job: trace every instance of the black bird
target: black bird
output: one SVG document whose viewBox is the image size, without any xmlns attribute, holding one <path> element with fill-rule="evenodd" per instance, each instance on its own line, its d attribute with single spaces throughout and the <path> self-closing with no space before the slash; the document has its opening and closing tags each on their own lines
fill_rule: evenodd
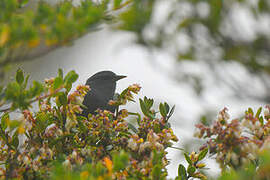
<svg viewBox="0 0 270 180">
<path fill-rule="evenodd" d="M 111 71 L 102 71 L 97 73 L 92 76 L 87 80 L 86 85 L 89 85 L 91 90 L 86 94 L 83 101 L 83 105 L 88 107 L 83 109 L 82 115 L 87 117 L 89 113 L 94 114 L 97 109 L 106 110 L 113 112 L 115 111 L 115 107 L 108 104 L 109 101 L 113 99 L 115 93 L 116 85 L 116 81 L 117 81 L 126 77 L 127 76 L 117 75 Z"/>
</svg>

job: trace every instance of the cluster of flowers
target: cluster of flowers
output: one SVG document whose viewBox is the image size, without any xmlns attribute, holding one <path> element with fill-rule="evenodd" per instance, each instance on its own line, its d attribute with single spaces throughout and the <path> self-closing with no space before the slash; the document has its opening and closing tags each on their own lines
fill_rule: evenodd
<svg viewBox="0 0 270 180">
<path fill-rule="evenodd" d="M 79 115 L 82 112 L 81 105 L 84 95 L 91 89 L 87 86 L 78 86 L 74 92 L 69 92 L 72 85 L 68 82 L 73 82 L 76 78 L 74 73 L 62 78 L 61 73 L 58 77 L 46 80 L 43 86 L 44 92 L 34 99 L 38 101 L 39 109 L 35 112 L 29 108 L 23 110 L 20 119 L 14 120 L 10 120 L 9 113 L 2 117 L 0 129 L 1 131 L 1 141 L 0 160 L 3 165 L 0 169 L 0 179 L 15 178 L 33 179 L 42 178 L 51 178 L 57 161 L 66 171 L 79 173 L 81 178 L 86 179 L 92 177 L 98 179 L 120 179 L 133 178 L 140 179 L 143 177 L 154 179 L 161 177 L 165 178 L 167 174 L 166 169 L 168 162 L 166 158 L 166 148 L 171 146 L 173 141 L 179 141 L 168 124 L 161 115 L 154 118 L 144 117 L 138 120 L 139 123 L 137 129 L 133 124 L 133 130 L 130 126 L 128 119 L 130 113 L 125 109 L 119 110 L 114 114 L 106 110 L 100 110 L 94 115 L 90 115 L 86 118 Z M 140 89 L 139 85 L 135 84 L 130 86 L 121 93 L 116 101 L 110 103 L 117 106 L 125 104 L 128 101 L 133 101 L 133 94 L 137 94 Z M 126 153 L 118 156 L 112 154 L 123 151 Z M 84 167 L 87 165 L 91 167 L 86 171 Z M 11 126 L 11 122 L 17 122 L 17 124 Z M 4 123 L 8 124 L 4 129 Z"/>
<path fill-rule="evenodd" d="M 171 144 L 171 141 L 178 141 L 177 137 L 175 136 L 170 128 L 166 129 L 162 129 L 159 133 L 155 132 L 153 129 L 148 129 L 148 132 L 142 132 L 147 134 L 146 137 L 140 136 L 137 134 L 131 135 L 129 140 L 128 141 L 128 145 L 129 151 L 138 155 L 138 157 L 134 156 L 132 160 L 132 167 L 136 169 L 142 174 L 145 176 L 149 176 L 155 164 L 153 164 L 154 152 L 161 152 L 166 154 L 165 150 L 168 146 L 168 144 Z M 162 156 L 161 163 L 162 161 L 162 166 L 163 168 L 167 166 L 168 165 L 168 161 L 166 157 L 167 156 Z"/>
<path fill-rule="evenodd" d="M 270 151 L 270 106 L 266 106 L 262 116 L 262 108 L 259 108 L 255 114 L 251 108 L 247 110 L 243 119 L 235 119 L 231 120 L 226 107 L 219 113 L 217 120 L 211 126 L 207 126 L 203 124 L 196 124 L 197 131 L 194 135 L 200 138 L 207 139 L 207 143 L 201 148 L 209 147 L 209 152 L 216 155 L 216 159 L 223 171 L 228 167 L 235 169 L 238 169 L 246 165 L 247 163 L 254 162 L 259 159 L 260 154 L 266 151 Z"/>
</svg>

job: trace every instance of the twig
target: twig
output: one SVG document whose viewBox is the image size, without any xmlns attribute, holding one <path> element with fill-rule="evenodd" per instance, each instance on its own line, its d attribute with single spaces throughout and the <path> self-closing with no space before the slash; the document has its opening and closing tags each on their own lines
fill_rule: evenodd
<svg viewBox="0 0 270 180">
<path fill-rule="evenodd" d="M 172 146 L 168 148 L 176 149 L 182 151 L 186 152 L 185 151 L 183 148 L 181 148 Z"/>
<path fill-rule="evenodd" d="M 128 0 L 124 3 L 123 3 L 117 7 L 114 7 L 113 10 L 114 11 L 121 9 L 130 4 L 133 0 Z"/>
<path fill-rule="evenodd" d="M 21 56 L 19 56 L 14 58 L 8 57 L 4 60 L 5 61 L 0 62 L 0 68 L 1 68 L 8 64 L 16 63 L 26 61 L 30 61 L 45 55 L 46 54 L 60 46 L 54 46 L 48 47 L 47 45 L 47 48 L 40 49 L 40 52 L 32 53 L 33 54 L 29 53 L 28 55 L 24 55 L 23 59 Z"/>
<path fill-rule="evenodd" d="M 56 93 L 60 91 L 62 88 L 63 90 L 63 86 L 61 86 L 61 87 L 50 93 L 46 94 L 42 96 L 42 95 L 35 98 L 29 101 L 30 104 L 40 100 L 43 99 L 47 98 L 47 97 L 51 96 Z M 12 108 L 12 106 L 4 109 L 1 109 L 0 112 L 10 112 Z"/>
<path fill-rule="evenodd" d="M 8 148 L 14 150 L 14 148 L 10 145 L 8 141 L 8 137 L 6 133 L 3 129 L 1 125 L 0 126 L 0 130 L 4 137 L 6 137 L 4 139 L 6 142 L 6 146 L 7 144 Z"/>
</svg>

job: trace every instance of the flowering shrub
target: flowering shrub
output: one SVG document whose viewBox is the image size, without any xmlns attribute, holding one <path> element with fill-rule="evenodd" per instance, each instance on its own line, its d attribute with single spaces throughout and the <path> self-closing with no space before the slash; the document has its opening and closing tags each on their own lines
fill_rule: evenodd
<svg viewBox="0 0 270 180">
<path fill-rule="evenodd" d="M 215 158 L 222 170 L 223 174 L 219 179 L 269 179 L 270 177 L 270 127 L 270 106 L 267 105 L 262 116 L 262 106 L 255 112 L 250 108 L 246 111 L 243 119 L 235 119 L 231 120 L 226 107 L 219 113 L 218 118 L 211 126 L 208 126 L 201 124 L 196 125 L 198 131 L 194 135 L 198 137 L 207 140 L 206 144 L 201 149 L 208 147 L 210 154 L 216 155 Z"/>
<path fill-rule="evenodd" d="M 172 145 L 172 141 L 178 141 L 172 130 L 168 121 L 173 112 L 174 108 L 170 108 L 167 103 L 161 103 L 159 107 L 160 113 L 152 109 L 153 100 L 148 98 L 140 99 L 140 104 L 144 116 L 142 117 L 137 113 L 131 113 L 124 109 L 120 109 L 119 106 L 125 104 L 129 101 L 133 101 L 133 94 L 137 94 L 140 90 L 140 86 L 136 84 L 130 86 L 121 93 L 117 100 L 109 102 L 118 107 L 115 114 L 105 110 L 98 110 L 97 115 L 89 115 L 87 118 L 79 115 L 82 111 L 81 104 L 84 96 L 92 87 L 78 85 L 75 91 L 71 92 L 72 83 L 74 83 L 79 76 L 72 70 L 65 77 L 60 69 L 57 77 L 46 80 L 44 83 L 35 82 L 27 89 L 27 83 L 29 76 L 25 77 L 22 70 L 18 70 L 16 76 L 16 81 L 9 83 L 3 91 L 4 95 L 1 100 L 2 111 L 0 130 L 1 147 L 0 154 L 0 160 L 2 165 L 0 169 L 0 177 L 3 179 L 15 178 L 32 179 L 62 178 L 64 175 L 68 178 L 95 179 L 140 179 L 144 178 L 155 179 L 165 179 L 167 175 L 166 167 L 168 163 L 166 156 L 166 149 Z M 137 119 L 138 125 L 133 125 L 127 122 L 127 118 L 134 115 Z M 13 120 L 11 114 L 17 111 L 17 118 Z"/>
<path fill-rule="evenodd" d="M 0 179 L 7 179 L 134 179 L 168 179 L 166 166 L 170 163 L 166 156 L 166 150 L 179 140 L 174 134 L 170 126 L 169 120 L 173 113 L 175 106 L 171 107 L 166 103 L 160 103 L 158 111 L 152 109 L 154 100 L 146 97 L 139 100 L 142 114 L 131 112 L 121 107 L 130 101 L 134 101 L 133 95 L 139 93 L 141 86 L 134 84 L 125 89 L 116 99 L 108 102 L 112 105 L 117 106 L 115 114 L 105 110 L 97 110 L 97 114 L 86 117 L 80 116 L 83 97 L 92 87 L 78 85 L 75 90 L 71 91 L 72 84 L 77 80 L 78 76 L 74 71 L 68 72 L 65 77 L 60 69 L 57 77 L 48 79 L 43 83 L 35 81 L 28 87 L 28 77 L 19 68 L 14 82 L 10 82 L 5 88 L 1 88 L 0 104 L 1 108 L 0 141 Z M 188 166 L 179 165 L 176 180 L 185 180 L 194 178 L 207 179 L 203 171 L 207 165 L 204 161 L 209 151 L 219 164 L 222 170 L 221 179 L 244 179 L 248 177 L 252 179 L 270 179 L 270 140 L 269 136 L 270 130 L 270 106 L 266 106 L 263 115 L 260 107 L 255 114 L 251 108 L 247 110 L 243 119 L 231 119 L 225 107 L 219 114 L 217 120 L 212 125 L 196 124 L 197 130 L 194 135 L 207 141 L 198 152 L 183 153 Z M 127 120 L 131 117 L 137 118 L 137 124 L 132 124 Z"/>
</svg>

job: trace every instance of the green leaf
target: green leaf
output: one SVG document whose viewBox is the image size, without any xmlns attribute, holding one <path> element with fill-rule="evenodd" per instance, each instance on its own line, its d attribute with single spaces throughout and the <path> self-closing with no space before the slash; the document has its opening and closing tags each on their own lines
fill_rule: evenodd
<svg viewBox="0 0 270 180">
<path fill-rule="evenodd" d="M 155 117 L 155 113 L 151 112 L 150 109 L 152 107 L 153 103 L 153 99 L 149 99 L 146 97 L 144 97 L 144 100 L 140 99 L 139 98 L 140 102 L 140 106 L 142 111 L 144 115 L 152 119 L 156 118 Z"/>
<path fill-rule="evenodd" d="M 160 114 L 163 116 L 161 117 L 166 117 L 167 115 L 165 107 L 162 103 L 160 103 L 159 108 Z"/>
<path fill-rule="evenodd" d="M 262 110 L 262 107 L 260 107 L 257 111 L 256 115 L 254 116 L 257 118 L 259 118 L 260 115 Z"/>
<path fill-rule="evenodd" d="M 11 100 L 16 98 L 20 93 L 21 89 L 18 83 L 16 82 L 12 82 L 8 84 L 6 89 L 5 91 L 5 95 L 7 96 L 5 96 L 7 100 Z"/>
<path fill-rule="evenodd" d="M 191 165 L 192 165 L 192 162 L 188 154 L 184 153 L 185 158 L 187 162 Z"/>
<path fill-rule="evenodd" d="M 21 125 L 21 121 L 16 120 L 12 120 L 11 122 L 10 120 L 10 126 L 9 126 L 11 131 L 16 128 L 19 127 L 20 123 Z"/>
<path fill-rule="evenodd" d="M 156 150 L 152 151 L 154 152 L 154 155 L 152 160 L 152 164 L 161 164 L 162 162 L 162 157 L 164 156 L 164 152 L 157 152 Z"/>
<path fill-rule="evenodd" d="M 262 125 L 263 125 L 264 120 L 262 116 L 258 118 L 260 119 L 259 120 Z"/>
<path fill-rule="evenodd" d="M 70 84 L 74 83 L 78 78 L 78 74 L 73 70 L 74 71 L 71 71 L 65 76 L 64 81 L 65 83 Z"/>
<path fill-rule="evenodd" d="M 187 180 L 187 175 L 185 167 L 181 164 L 179 164 L 178 169 L 178 176 L 179 176 L 181 180 Z"/>
<path fill-rule="evenodd" d="M 189 175 L 193 175 L 195 173 L 196 169 L 194 166 L 190 165 L 189 164 L 187 171 L 189 174 Z"/>
<path fill-rule="evenodd" d="M 8 113 L 4 113 L 1 118 L 1 126 L 4 131 L 8 126 L 8 125 L 10 122 L 9 114 Z"/>
<path fill-rule="evenodd" d="M 37 128 L 39 132 L 40 132 L 44 131 L 49 124 L 50 115 L 47 113 L 43 112 L 39 112 L 36 116 L 36 118 L 38 123 L 37 123 L 35 128 Z"/>
<path fill-rule="evenodd" d="M 252 115 L 253 117 L 254 114 L 252 109 L 250 108 L 249 107 L 247 113 Z"/>
<path fill-rule="evenodd" d="M 33 84 L 29 91 L 30 95 L 33 97 L 40 95 L 43 91 L 44 90 L 43 85 L 39 82 L 34 80 L 33 83 Z"/>
<path fill-rule="evenodd" d="M 78 121 L 78 125 L 80 132 L 87 132 L 88 129 L 87 128 L 83 122 L 82 120 L 84 119 L 80 119 L 82 116 L 78 116 L 77 121 Z M 83 118 L 84 118 L 85 117 L 83 117 Z"/>
<path fill-rule="evenodd" d="M 122 0 L 114 0 L 114 8 L 117 8 L 119 5 L 120 7 L 120 5 L 122 2 Z"/>
<path fill-rule="evenodd" d="M 20 2 L 21 5 L 24 5 L 28 3 L 30 1 L 28 0 L 22 0 L 17 2 Z"/>
<path fill-rule="evenodd" d="M 22 84 L 24 81 L 24 77 L 22 69 L 19 68 L 17 71 L 16 76 L 16 80 L 18 84 L 22 85 Z"/>
<path fill-rule="evenodd" d="M 145 116 L 149 116 L 148 115 L 149 110 L 147 109 L 144 101 L 140 98 L 139 100 L 140 102 L 140 106 L 142 111 Z"/>
<path fill-rule="evenodd" d="M 147 116 L 151 118 L 151 119 L 155 119 L 155 113 L 153 113 L 150 111 L 149 110 Z"/>
<path fill-rule="evenodd" d="M 156 164 L 153 168 L 152 173 L 152 179 L 160 179 L 162 174 L 162 169 L 160 164 Z"/>
<path fill-rule="evenodd" d="M 63 106 L 67 105 L 68 101 L 66 94 L 67 93 L 61 92 L 59 93 L 57 98 L 58 102 L 57 106 L 59 106 L 59 107 L 63 105 Z"/>
<path fill-rule="evenodd" d="M 63 71 L 60 67 L 58 70 L 58 77 L 64 78 L 63 77 Z"/>
<path fill-rule="evenodd" d="M 121 151 L 120 154 L 118 153 L 113 154 L 113 159 L 112 157 L 113 165 L 113 170 L 116 172 L 120 171 L 125 169 L 128 163 L 129 159 L 128 154 L 123 151 Z"/>
<path fill-rule="evenodd" d="M 128 91 L 128 89 L 127 87 L 124 91 L 123 90 L 119 96 L 119 98 L 124 98 L 124 97 Z"/>
<path fill-rule="evenodd" d="M 170 109 L 169 105 L 165 102 L 164 104 L 166 112 L 167 115 Z"/>
<path fill-rule="evenodd" d="M 25 79 L 24 83 L 23 84 L 23 88 L 24 90 L 27 86 L 27 85 L 30 75 L 28 74 Z"/>
<path fill-rule="evenodd" d="M 203 149 L 199 154 L 198 157 L 198 161 L 202 161 L 200 160 L 204 159 L 208 152 L 208 148 Z"/>
<path fill-rule="evenodd" d="M 19 143 L 18 132 L 16 131 L 12 137 L 11 145 L 13 145 L 16 149 L 18 147 Z"/>
<path fill-rule="evenodd" d="M 95 172 L 97 177 L 99 176 L 103 176 L 101 175 L 105 174 L 106 170 L 104 166 L 101 162 L 100 160 L 96 165 L 95 168 Z"/>
<path fill-rule="evenodd" d="M 144 102 L 147 109 L 150 110 L 153 105 L 153 101 L 154 103 L 153 99 L 147 98 L 145 95 L 144 100 Z"/>
<path fill-rule="evenodd" d="M 148 99 L 147 104 L 147 108 L 150 109 L 153 105 L 153 101 L 154 103 L 153 99 Z"/>
<path fill-rule="evenodd" d="M 59 88 L 60 88 L 63 83 L 63 79 L 60 77 L 56 77 L 54 81 L 53 88 L 55 90 Z"/>
<path fill-rule="evenodd" d="M 67 91 L 71 91 L 70 90 L 72 86 L 72 82 L 73 84 L 78 78 L 78 74 L 75 73 L 75 71 L 70 71 L 65 77 L 64 79 L 65 87 Z"/>
</svg>

